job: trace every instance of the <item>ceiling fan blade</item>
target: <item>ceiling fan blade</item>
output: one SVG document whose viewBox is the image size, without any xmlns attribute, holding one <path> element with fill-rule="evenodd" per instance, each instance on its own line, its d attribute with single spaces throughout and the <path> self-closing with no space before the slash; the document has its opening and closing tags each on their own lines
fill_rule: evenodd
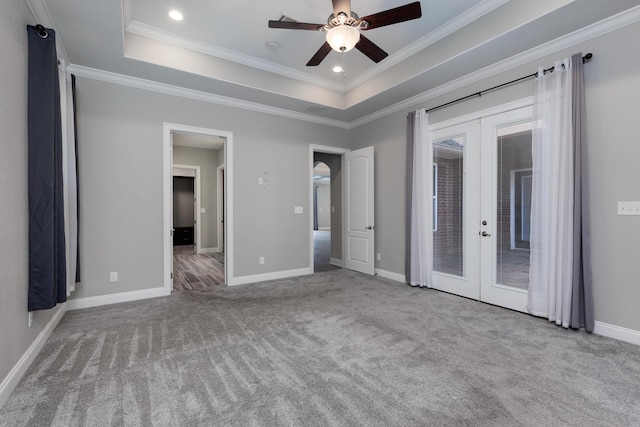
<svg viewBox="0 0 640 427">
<path fill-rule="evenodd" d="M 319 65 L 332 49 L 330 45 L 329 45 L 326 41 L 308 62 L 306 65 L 309 66 L 315 66 Z"/>
<path fill-rule="evenodd" d="M 372 60 L 377 63 L 379 62 L 388 56 L 388 54 L 378 46 L 363 35 L 361 33 L 359 42 L 354 46 Z"/>
<path fill-rule="evenodd" d="M 402 22 L 419 18 L 422 16 L 420 2 L 416 2 L 374 14 L 361 18 L 358 22 L 366 21 L 369 25 L 365 28 L 361 28 L 364 30 L 368 30 Z"/>
<path fill-rule="evenodd" d="M 320 31 L 324 28 L 324 24 L 303 23 L 299 22 L 295 22 L 272 20 L 268 20 L 268 28 L 292 29 L 297 30 L 307 30 Z"/>
<path fill-rule="evenodd" d="M 340 12 L 344 12 L 348 18 L 349 17 L 351 16 L 351 1 L 349 0 L 332 0 L 334 13 L 334 16 L 337 17 Z"/>
</svg>

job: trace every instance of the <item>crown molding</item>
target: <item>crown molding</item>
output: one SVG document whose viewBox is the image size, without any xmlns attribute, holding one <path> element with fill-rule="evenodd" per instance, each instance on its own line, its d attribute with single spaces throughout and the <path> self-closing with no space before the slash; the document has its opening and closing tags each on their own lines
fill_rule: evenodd
<svg viewBox="0 0 640 427">
<path fill-rule="evenodd" d="M 391 55 L 383 61 L 365 71 L 345 85 L 345 89 L 348 91 L 353 89 L 394 66 L 407 59 L 418 52 L 441 40 L 506 3 L 509 0 L 485 0 L 461 14 L 417 40 L 411 43 L 397 52 Z"/>
<path fill-rule="evenodd" d="M 176 46 L 205 54 L 280 75 L 307 83 L 337 91 L 343 93 L 345 92 L 345 85 L 343 84 L 315 77 L 307 73 L 301 72 L 288 67 L 282 66 L 247 55 L 242 54 L 191 38 L 186 37 L 145 24 L 138 21 L 132 20 L 126 27 L 125 31 L 131 33 L 163 42 Z"/>
<path fill-rule="evenodd" d="M 38 23 L 48 28 L 56 29 L 56 45 L 59 58 L 68 64 L 70 62 L 69 57 L 54 23 L 49 10 L 44 0 L 27 0 L 27 4 L 37 22 Z"/>
<path fill-rule="evenodd" d="M 156 92 L 220 105 L 289 118 L 326 125 L 339 128 L 348 129 L 350 125 L 346 122 L 325 118 L 294 111 L 236 99 L 195 90 L 111 72 L 73 64 L 68 66 L 68 72 L 80 77 Z"/>
<path fill-rule="evenodd" d="M 502 73 L 540 58 L 608 33 L 640 21 L 640 5 L 632 8 L 556 39 L 469 74 L 419 94 L 349 123 L 349 129 L 355 128 L 389 115 L 412 107 L 439 96 L 443 95 L 498 74 Z"/>
</svg>

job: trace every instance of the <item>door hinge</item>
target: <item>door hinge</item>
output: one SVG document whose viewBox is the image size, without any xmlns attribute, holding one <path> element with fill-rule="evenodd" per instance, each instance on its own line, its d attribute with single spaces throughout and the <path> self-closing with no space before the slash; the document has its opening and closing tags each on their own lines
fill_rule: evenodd
<svg viewBox="0 0 640 427">
<path fill-rule="evenodd" d="M 173 279 L 173 273 L 170 273 L 170 278 Z"/>
</svg>

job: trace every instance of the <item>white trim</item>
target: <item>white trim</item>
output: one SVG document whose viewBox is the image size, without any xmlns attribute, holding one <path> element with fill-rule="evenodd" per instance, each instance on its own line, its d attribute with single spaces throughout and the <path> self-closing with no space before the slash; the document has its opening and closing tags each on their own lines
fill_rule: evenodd
<svg viewBox="0 0 640 427">
<path fill-rule="evenodd" d="M 124 292 L 112 294 L 68 300 L 66 304 L 66 310 L 68 311 L 88 308 L 107 305 L 140 300 L 166 296 L 171 294 L 163 287 L 157 287 L 148 289 Z"/>
<path fill-rule="evenodd" d="M 619 340 L 638 345 L 640 345 L 640 331 L 609 324 L 603 322 L 595 321 L 595 324 L 593 333 L 607 337 Z"/>
<path fill-rule="evenodd" d="M 164 288 L 167 294 L 171 293 L 172 256 L 173 256 L 171 232 L 171 187 L 170 183 L 172 166 L 170 153 L 172 132 L 178 132 L 217 136 L 225 139 L 224 146 L 224 164 L 226 165 L 225 194 L 226 201 L 224 205 L 226 210 L 225 235 L 225 283 L 230 285 L 234 281 L 233 272 L 234 265 L 233 260 L 233 144 L 233 136 L 232 132 L 164 122 L 163 127 L 163 202 L 164 228 L 162 232 L 164 245 Z"/>
<path fill-rule="evenodd" d="M 229 50 L 215 45 L 190 38 L 133 20 L 132 20 L 124 31 L 134 34 L 149 38 L 183 48 L 251 67 L 297 80 L 317 86 L 341 92 L 345 92 L 345 85 L 341 83 L 317 77 L 311 74 L 287 67 L 254 57 Z"/>
<path fill-rule="evenodd" d="M 383 61 L 370 68 L 346 84 L 346 90 L 353 89 L 412 56 L 422 50 L 432 45 L 459 30 L 506 3 L 509 0 L 484 0 L 475 6 L 464 12 L 458 15 L 450 21 L 446 23 L 391 55 Z"/>
<path fill-rule="evenodd" d="M 201 226 L 201 170 L 200 166 L 196 165 L 177 164 L 173 163 L 172 166 L 172 177 L 176 175 L 173 174 L 173 168 L 186 169 L 195 171 L 195 187 L 194 192 L 196 201 L 195 212 L 195 228 L 196 234 L 195 238 L 196 244 L 196 252 L 201 254 L 201 241 L 202 237 Z"/>
<path fill-rule="evenodd" d="M 24 375 L 27 370 L 41 350 L 47 340 L 62 318 L 66 310 L 66 303 L 59 306 L 58 310 L 21 357 L 5 377 L 0 384 L 0 408 L 2 408 Z M 11 343 L 4 343 L 4 345 L 11 345 Z"/>
<path fill-rule="evenodd" d="M 68 65 L 68 72 L 80 77 L 116 84 L 129 87 L 206 102 L 236 108 L 304 121 L 326 125 L 344 129 L 349 129 L 349 122 L 330 119 L 248 101 L 241 100 L 214 94 L 153 81 L 124 75 L 92 68 L 78 65 Z"/>
<path fill-rule="evenodd" d="M 313 268 L 304 268 L 300 269 L 288 270 L 274 272 L 251 275 L 236 277 L 234 278 L 233 283 L 229 283 L 230 286 L 240 285 L 261 282 L 288 278 L 313 274 Z"/>
<path fill-rule="evenodd" d="M 527 97 L 522 99 L 500 105 L 482 110 L 473 112 L 469 114 L 461 116 L 444 121 L 432 124 L 430 124 L 429 129 L 430 132 L 461 124 L 504 113 L 522 108 L 528 107 L 533 105 L 533 97 Z"/>
<path fill-rule="evenodd" d="M 309 181 L 309 223 L 310 245 L 310 274 L 314 274 L 314 238 L 313 234 L 314 228 L 313 220 L 314 202 L 313 198 L 314 190 L 313 172 L 314 166 L 314 152 L 341 155 L 341 170 L 344 171 L 345 165 L 344 154 L 350 151 L 349 149 L 321 145 L 309 144 L 309 173 L 308 177 Z M 341 238 L 342 250 L 342 255 L 344 260 L 345 249 L 344 245 L 345 235 L 344 229 L 345 219 L 345 188 L 346 180 L 342 179 L 342 198 L 341 202 L 342 222 L 342 234 Z M 342 266 L 343 259 L 340 262 L 340 266 Z"/>
<path fill-rule="evenodd" d="M 330 257 L 330 261 L 329 264 L 332 265 L 339 267 L 342 267 L 342 259 L 341 259 Z"/>
<path fill-rule="evenodd" d="M 202 254 L 207 254 L 220 252 L 219 249 L 219 247 L 213 247 L 211 248 L 200 248 L 197 252 L 197 253 Z"/>
<path fill-rule="evenodd" d="M 406 283 L 406 276 L 403 274 L 401 274 L 385 270 L 376 268 L 375 272 L 378 276 L 391 280 L 401 283 Z"/>
<path fill-rule="evenodd" d="M 216 210 L 217 243 L 217 250 L 223 246 L 223 242 L 222 238 L 224 231 L 224 223 L 222 222 L 223 214 L 223 208 L 224 204 L 223 197 L 224 192 L 223 185 L 223 180 L 225 168 L 224 163 L 218 166 L 216 170 L 216 181 L 217 185 L 216 202 Z"/>
<path fill-rule="evenodd" d="M 451 93 L 456 90 L 531 62 L 543 57 L 571 47 L 583 42 L 634 23 L 640 20 L 640 5 L 630 9 L 548 42 L 481 69 L 409 98 L 371 114 L 360 118 L 349 123 L 350 130 L 394 113 L 423 104 L 434 98 Z"/>
</svg>

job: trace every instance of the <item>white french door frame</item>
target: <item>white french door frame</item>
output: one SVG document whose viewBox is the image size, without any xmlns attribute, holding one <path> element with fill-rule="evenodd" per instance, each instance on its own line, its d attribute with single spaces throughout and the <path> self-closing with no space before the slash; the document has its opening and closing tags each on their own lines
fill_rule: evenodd
<svg viewBox="0 0 640 427">
<path fill-rule="evenodd" d="M 533 112 L 532 105 L 492 115 L 482 119 L 481 152 L 481 220 L 489 221 L 487 226 L 483 226 L 483 231 L 491 235 L 491 238 L 482 238 L 480 242 L 481 275 L 480 280 L 480 301 L 523 312 L 527 312 L 527 290 L 497 283 L 497 234 L 496 225 L 498 221 L 497 210 L 498 167 L 497 163 L 498 155 L 497 149 L 498 129 L 509 127 L 532 128 L 526 123 L 531 123 Z"/>
<path fill-rule="evenodd" d="M 459 276 L 433 270 L 433 288 L 474 299 L 480 299 L 479 288 L 477 282 L 480 274 L 479 253 L 478 255 L 479 239 L 477 231 L 479 225 L 480 181 L 472 178 L 479 175 L 479 164 L 477 160 L 480 154 L 479 137 L 479 124 L 477 120 L 464 123 L 460 123 L 429 132 L 429 139 L 431 143 L 448 139 L 463 139 L 463 217 L 462 221 L 463 233 L 462 249 L 463 259 L 463 274 Z M 437 149 L 434 145 L 434 154 Z"/>
<path fill-rule="evenodd" d="M 495 163 L 497 156 L 496 131 L 498 127 L 513 125 L 531 120 L 532 97 L 520 100 L 431 125 L 429 129 L 429 137 L 431 142 L 451 137 L 466 135 L 463 164 L 464 172 L 465 217 L 463 221 L 465 238 L 463 252 L 464 261 L 463 276 L 457 276 L 433 271 L 434 288 L 492 304 L 520 311 L 526 312 L 527 291 L 509 286 L 496 284 L 496 231 L 495 226 L 497 219 L 496 207 L 497 169 Z M 510 112 L 506 121 L 502 115 Z"/>
</svg>

